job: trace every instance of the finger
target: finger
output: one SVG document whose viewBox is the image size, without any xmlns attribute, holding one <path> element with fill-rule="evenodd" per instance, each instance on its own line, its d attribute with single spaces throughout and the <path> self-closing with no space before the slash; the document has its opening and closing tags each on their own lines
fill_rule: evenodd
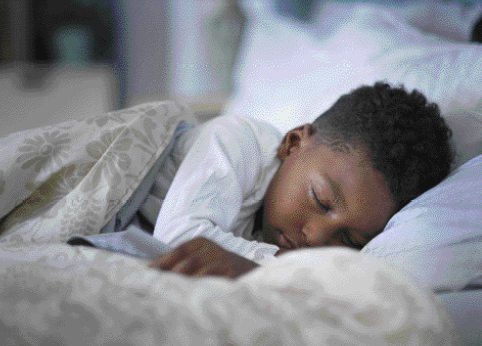
<svg viewBox="0 0 482 346">
<path fill-rule="evenodd" d="M 148 266 L 152 268 L 157 268 L 162 270 L 166 269 L 170 269 L 168 268 L 176 263 L 173 261 L 173 257 L 169 254 L 165 254 L 165 255 L 159 257 L 149 264 Z"/>
<path fill-rule="evenodd" d="M 223 277 L 232 278 L 232 272 L 230 276 L 226 269 L 227 268 L 223 268 L 218 265 L 210 265 L 208 266 L 204 266 L 200 268 L 194 273 L 193 272 L 192 276 L 197 277 L 214 276 L 218 276 Z"/>
<path fill-rule="evenodd" d="M 239 271 L 234 263 L 230 262 L 222 261 L 215 261 L 217 262 L 212 262 L 199 268 L 199 269 L 192 275 L 196 277 L 213 276 L 223 277 L 229 279 L 235 279 L 244 274 L 250 270 L 245 270 Z"/>
<path fill-rule="evenodd" d="M 157 268 L 163 270 L 169 270 L 175 266 L 179 262 L 183 260 L 188 254 L 182 246 L 179 247 L 159 257 L 154 261 L 149 264 L 149 267 L 153 268 Z"/>
<path fill-rule="evenodd" d="M 149 267 L 153 268 L 157 268 L 161 269 L 168 270 L 172 269 L 177 263 L 181 261 L 185 258 L 196 252 L 209 254 L 209 252 L 213 251 L 216 246 L 217 245 L 205 238 L 199 237 L 182 244 L 149 264 Z"/>
<path fill-rule="evenodd" d="M 149 263 L 148 267 L 153 268 L 160 268 L 163 262 L 164 258 L 164 256 L 160 257 L 159 257 L 150 263 Z"/>
<path fill-rule="evenodd" d="M 201 265 L 198 257 L 192 256 L 193 257 L 188 257 L 176 263 L 170 270 L 172 272 L 191 276 L 195 276 L 199 271 L 202 267 L 202 265 Z"/>
<path fill-rule="evenodd" d="M 157 260 L 147 265 L 151 268 L 154 268 L 166 271 L 169 271 L 177 273 L 189 275 L 193 275 L 199 267 L 195 258 L 188 257 L 180 258 L 169 258 L 165 257 L 156 259 Z"/>
</svg>

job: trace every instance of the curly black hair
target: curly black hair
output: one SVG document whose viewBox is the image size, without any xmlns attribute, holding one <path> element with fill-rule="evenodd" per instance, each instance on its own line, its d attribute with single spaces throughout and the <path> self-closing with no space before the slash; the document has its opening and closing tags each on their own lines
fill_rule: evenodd
<svg viewBox="0 0 482 346">
<path fill-rule="evenodd" d="M 398 211 L 415 198 L 436 185 L 448 175 L 454 155 L 450 142 L 452 133 L 441 116 L 438 106 L 434 103 L 429 103 L 424 95 L 415 89 L 409 94 L 403 86 L 393 87 L 384 82 L 377 82 L 372 86 L 362 86 L 340 97 L 331 108 L 319 116 L 313 123 L 315 134 L 320 141 L 342 150 L 346 150 L 361 143 L 366 145 L 374 168 L 382 174 L 387 184 L 395 203 L 395 211 Z"/>
</svg>

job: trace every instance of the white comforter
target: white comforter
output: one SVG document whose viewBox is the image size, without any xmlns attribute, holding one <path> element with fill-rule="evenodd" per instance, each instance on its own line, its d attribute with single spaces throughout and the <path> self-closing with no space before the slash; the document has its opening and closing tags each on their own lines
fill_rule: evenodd
<svg viewBox="0 0 482 346">
<path fill-rule="evenodd" d="M 64 244 L 24 245 L 12 243 L 7 252 L 0 253 L 0 337 L 2 345 L 267 345 L 448 345 L 455 344 L 446 313 L 432 295 L 420 289 L 412 282 L 376 259 L 350 250 L 332 249 L 305 250 L 292 253 L 235 281 L 212 277 L 196 279 L 150 269 L 144 260 L 84 247 L 71 247 Z"/>
</svg>

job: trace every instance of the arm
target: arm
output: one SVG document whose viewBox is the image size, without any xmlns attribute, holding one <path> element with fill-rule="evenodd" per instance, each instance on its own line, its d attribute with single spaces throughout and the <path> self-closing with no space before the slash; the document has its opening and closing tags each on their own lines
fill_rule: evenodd
<svg viewBox="0 0 482 346">
<path fill-rule="evenodd" d="M 242 237 L 246 221 L 240 223 L 239 216 L 243 201 L 257 193 L 254 188 L 259 180 L 263 163 L 267 156 L 260 147 L 252 130 L 245 122 L 233 117 L 223 117 L 213 121 L 202 129 L 179 169 L 166 197 L 157 221 L 154 234 L 156 238 L 174 247 L 200 236 L 219 244 L 229 252 L 259 263 L 266 256 L 272 256 L 279 250 L 276 246 L 247 240 Z M 259 205 L 264 194 L 262 190 L 262 195 L 256 197 L 259 203 L 253 203 L 253 214 Z"/>
</svg>

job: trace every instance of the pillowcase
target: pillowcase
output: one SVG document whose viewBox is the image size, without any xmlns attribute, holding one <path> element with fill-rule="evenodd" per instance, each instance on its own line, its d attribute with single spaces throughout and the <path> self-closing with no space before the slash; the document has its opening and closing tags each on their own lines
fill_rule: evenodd
<svg viewBox="0 0 482 346">
<path fill-rule="evenodd" d="M 470 41 L 473 28 L 479 18 L 482 14 L 482 2 L 460 0 L 456 1 L 439 0 L 423 1 L 414 0 L 389 8 L 395 13 L 406 20 L 407 23 L 426 33 L 433 34 L 451 40 L 462 42 L 466 42 Z M 390 3 L 385 1 L 380 1 L 380 5 Z"/>
<path fill-rule="evenodd" d="M 453 172 L 448 178 L 407 205 L 390 220 L 384 231 L 367 244 L 361 251 L 383 259 L 406 272 L 426 287 L 437 292 L 456 291 L 473 288 L 482 288 L 482 154 L 466 163 Z"/>
<path fill-rule="evenodd" d="M 435 0 L 428 1 L 408 0 L 397 1 L 373 0 L 369 1 L 365 1 L 384 8 L 391 11 L 406 23 L 426 34 L 435 35 L 448 40 L 460 42 L 470 42 L 472 31 L 478 19 L 482 14 L 482 2 L 457 1 Z M 353 10 L 359 6 L 360 2 L 356 0 L 348 2 L 340 0 L 336 1 L 319 1 L 316 8 L 313 12 L 312 17 L 316 27 L 317 35 L 325 35 L 333 29 L 349 22 Z"/>
<path fill-rule="evenodd" d="M 235 72 L 235 92 L 224 108 L 224 112 L 244 115 L 269 122 L 284 133 L 304 123 L 311 122 L 320 114 L 325 111 L 342 95 L 363 84 L 372 84 L 378 80 L 385 80 L 392 84 L 403 84 L 409 90 L 416 88 L 425 94 L 430 101 L 439 103 L 443 115 L 449 115 L 457 126 L 453 129 L 459 156 L 455 166 L 459 166 L 475 155 L 482 153 L 482 145 L 466 147 L 464 142 L 456 142 L 466 136 L 459 129 L 472 128 L 473 123 L 477 124 L 473 131 L 477 136 L 473 143 L 482 143 L 482 124 L 476 120 L 482 112 L 482 45 L 448 42 L 439 37 L 425 35 L 417 29 L 409 25 L 385 7 L 367 4 L 356 4 L 350 13 L 349 20 L 326 37 L 316 38 L 316 27 L 299 24 L 275 15 L 269 2 L 245 1 L 243 5 L 249 19 L 243 47 Z"/>
</svg>

